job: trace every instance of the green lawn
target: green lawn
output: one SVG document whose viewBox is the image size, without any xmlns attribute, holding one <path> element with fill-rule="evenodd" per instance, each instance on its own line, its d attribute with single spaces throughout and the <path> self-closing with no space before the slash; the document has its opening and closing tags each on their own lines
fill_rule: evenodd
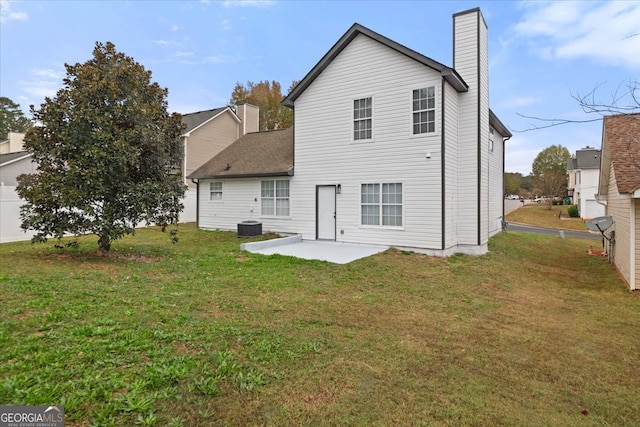
<svg viewBox="0 0 640 427">
<path fill-rule="evenodd" d="M 629 293 L 605 258 L 586 255 L 593 241 L 511 232 L 499 234 L 490 241 L 490 253 L 480 257 L 458 256 L 442 259 L 393 250 L 345 265 L 239 252 L 240 240 L 232 233 L 199 231 L 191 225 L 180 226 L 180 243 L 171 246 L 168 236 L 152 228 L 115 243 L 112 257 L 97 257 L 95 237 L 82 238 L 80 248 L 55 249 L 51 244 L 12 243 L 0 245 L 0 404 L 65 405 L 66 426 L 108 425 L 211 426 L 445 426 L 474 425 L 563 426 L 640 425 L 638 352 L 640 344 L 640 294 Z"/>
<path fill-rule="evenodd" d="M 564 205 L 555 205 L 551 206 L 544 203 L 529 203 L 507 214 L 506 219 L 510 222 L 525 224 L 548 228 L 581 231 L 588 231 L 587 227 L 582 219 L 569 217 L 567 210 L 568 206 Z"/>
</svg>

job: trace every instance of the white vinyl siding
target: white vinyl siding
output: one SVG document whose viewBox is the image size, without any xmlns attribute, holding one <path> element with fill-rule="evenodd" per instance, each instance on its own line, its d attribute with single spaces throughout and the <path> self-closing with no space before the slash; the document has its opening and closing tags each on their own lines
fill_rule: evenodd
<svg viewBox="0 0 640 427">
<path fill-rule="evenodd" d="M 401 227 L 403 222 L 403 208 L 402 183 L 377 183 L 373 184 L 361 184 L 361 225 L 367 225 L 397 227 Z"/>
<path fill-rule="evenodd" d="M 289 180 L 263 180 L 261 183 L 261 216 L 290 216 L 290 197 Z"/>
<path fill-rule="evenodd" d="M 353 102 L 353 137 L 354 141 L 360 141 L 371 140 L 373 137 L 372 119 L 373 115 L 372 113 L 373 109 L 371 96 L 366 98 L 356 99 Z"/>
<path fill-rule="evenodd" d="M 412 91 L 412 108 L 413 134 L 415 135 L 427 133 L 434 133 L 436 130 L 436 101 L 435 86 L 429 86 L 429 87 L 418 89 Z"/>
<path fill-rule="evenodd" d="M 490 189 L 489 151 L 488 62 L 487 29 L 479 11 L 454 16 L 454 68 L 469 86 L 468 91 L 459 98 L 458 155 L 457 159 L 458 167 L 458 243 L 464 245 L 486 245 L 489 237 L 490 224 L 495 224 L 498 218 L 491 218 L 490 214 L 501 201 L 501 188 L 496 195 L 490 195 Z M 488 201 L 492 198 L 491 207 Z"/>
<path fill-rule="evenodd" d="M 285 233 L 294 233 L 299 232 L 290 217 L 270 216 L 260 216 L 261 202 L 261 178 L 236 178 L 223 180 L 224 196 L 224 203 L 210 201 L 208 192 L 209 184 L 212 180 L 201 179 L 200 182 L 198 227 L 207 230 L 224 230 L 237 231 L 237 223 L 248 220 L 258 220 L 262 223 L 263 233 L 274 231 Z"/>
<path fill-rule="evenodd" d="M 305 239 L 315 239 L 315 189 L 317 185 L 341 185 L 341 193 L 336 196 L 336 237 L 338 241 L 357 243 L 384 244 L 440 250 L 442 245 L 441 160 L 442 143 L 439 132 L 413 137 L 411 93 L 414 89 L 434 86 L 437 94 L 442 90 L 442 78 L 439 73 L 363 35 L 358 35 L 315 80 L 295 102 L 295 175 L 291 182 L 291 196 L 295 203 L 291 210 L 291 219 L 300 225 L 298 230 Z M 402 226 L 362 226 L 360 197 L 362 183 L 395 183 L 402 176 L 403 207 Z M 374 144 L 353 143 L 353 121 L 344 119 L 353 117 L 353 100 L 372 96 L 373 132 Z M 440 118 L 436 117 L 436 130 L 440 125 Z M 429 160 L 425 153 L 431 153 Z"/>
<path fill-rule="evenodd" d="M 209 185 L 210 201 L 222 201 L 223 197 L 223 183 L 219 181 L 213 181 L 215 182 L 210 182 Z"/>
<path fill-rule="evenodd" d="M 608 232 L 615 231 L 615 246 L 613 250 L 614 259 L 614 263 L 625 280 L 629 284 L 631 276 L 631 259 L 630 255 L 631 249 L 631 205 L 632 199 L 627 195 L 619 194 L 617 190 L 617 184 L 613 166 L 610 169 L 607 199 L 606 215 L 614 217 L 614 226 L 607 230 Z"/>
</svg>

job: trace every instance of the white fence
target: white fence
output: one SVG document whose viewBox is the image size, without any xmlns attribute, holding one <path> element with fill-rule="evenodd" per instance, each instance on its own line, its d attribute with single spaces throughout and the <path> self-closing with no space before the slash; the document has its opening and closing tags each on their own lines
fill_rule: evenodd
<svg viewBox="0 0 640 427">
<path fill-rule="evenodd" d="M 20 212 L 20 206 L 25 202 L 17 194 L 14 186 L 0 186 L 0 243 L 30 240 L 36 232 L 30 231 L 25 232 L 21 229 Z M 196 208 L 197 196 L 195 188 L 186 191 L 184 202 L 184 209 L 180 216 L 180 222 L 195 222 L 197 213 Z"/>
</svg>

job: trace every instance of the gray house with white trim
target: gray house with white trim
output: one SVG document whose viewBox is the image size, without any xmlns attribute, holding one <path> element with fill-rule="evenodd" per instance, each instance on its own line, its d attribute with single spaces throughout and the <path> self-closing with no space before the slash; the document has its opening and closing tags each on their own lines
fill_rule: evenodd
<svg viewBox="0 0 640 427">
<path fill-rule="evenodd" d="M 503 199 L 504 143 L 512 135 L 489 108 L 489 91 L 487 26 L 480 10 L 473 9 L 453 15 L 454 33 L 453 67 L 446 66 L 358 24 L 352 26 L 284 99 L 283 104 L 294 110 L 294 129 L 262 139 L 260 133 L 254 134 L 251 144 L 243 137 L 231 146 L 242 143 L 244 156 L 257 158 L 275 146 L 274 140 L 291 145 L 289 163 L 275 173 L 268 174 L 266 156 L 264 173 L 258 168 L 249 173 L 233 161 L 223 160 L 224 151 L 188 176 L 198 183 L 198 226 L 204 229 L 235 229 L 237 223 L 246 220 L 260 220 L 265 231 L 301 234 L 303 239 L 389 245 L 434 255 L 446 256 L 456 253 L 481 254 L 486 252 L 489 238 L 501 230 Z"/>
</svg>

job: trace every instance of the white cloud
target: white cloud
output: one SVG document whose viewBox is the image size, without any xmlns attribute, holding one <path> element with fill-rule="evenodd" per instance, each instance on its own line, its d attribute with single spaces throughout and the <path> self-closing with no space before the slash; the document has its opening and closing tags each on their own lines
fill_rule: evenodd
<svg viewBox="0 0 640 427">
<path fill-rule="evenodd" d="M 34 97 L 41 98 L 42 101 L 46 97 L 54 97 L 57 91 L 61 86 L 61 82 L 54 82 L 47 80 L 31 80 L 27 81 L 19 81 L 19 83 L 22 87 L 23 91 Z"/>
<path fill-rule="evenodd" d="M 28 71 L 27 79 L 18 82 L 22 90 L 29 97 L 21 96 L 27 103 L 39 105 L 43 102 L 45 97 L 54 97 L 56 93 L 63 85 L 63 79 L 66 75 L 66 71 L 53 69 L 33 69 Z"/>
<path fill-rule="evenodd" d="M 222 25 L 222 29 L 223 31 L 227 31 L 232 29 L 232 27 L 229 20 L 223 20 L 221 24 Z"/>
<path fill-rule="evenodd" d="M 640 2 L 626 2 L 622 1 L 606 2 L 579 2 L 555 1 L 553 2 L 529 2 L 524 4 L 526 11 L 523 19 L 515 25 L 516 35 L 530 40 L 535 51 L 544 59 L 587 57 L 609 65 L 624 66 L 635 69 L 640 69 L 640 7 Z"/>
<path fill-rule="evenodd" d="M 501 107 L 506 109 L 510 108 L 514 108 L 532 105 L 541 102 L 541 98 L 522 96 L 520 97 L 510 98 L 503 101 L 500 104 Z"/>
<path fill-rule="evenodd" d="M 3 23 L 12 20 L 24 21 L 28 20 L 28 16 L 26 12 L 12 11 L 12 5 L 16 3 L 8 0 L 0 0 L 0 23 Z"/>
<path fill-rule="evenodd" d="M 54 79 L 61 81 L 66 75 L 64 71 L 51 69 L 34 69 L 30 71 L 30 74 L 43 78 Z"/>
<path fill-rule="evenodd" d="M 224 7 L 228 8 L 235 7 L 257 7 L 262 8 L 269 7 L 275 4 L 275 0 L 224 0 L 222 3 Z"/>
</svg>

